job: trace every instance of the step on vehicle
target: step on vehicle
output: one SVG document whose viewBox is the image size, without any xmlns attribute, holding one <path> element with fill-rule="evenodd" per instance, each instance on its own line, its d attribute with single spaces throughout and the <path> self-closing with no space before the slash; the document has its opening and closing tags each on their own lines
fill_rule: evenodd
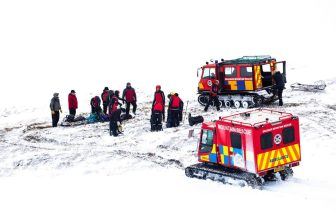
<svg viewBox="0 0 336 216">
<path fill-rule="evenodd" d="M 259 108 L 254 110 L 220 118 L 219 120 L 202 124 L 200 139 L 198 146 L 198 159 L 199 163 L 190 166 L 185 169 L 185 176 L 203 179 L 210 179 L 225 183 L 236 184 L 243 186 L 251 186 L 254 188 L 261 188 L 266 181 L 280 180 L 284 180 L 293 175 L 292 167 L 298 166 L 301 160 L 300 144 L 299 123 L 299 118 L 288 113 Z"/>
<path fill-rule="evenodd" d="M 275 72 L 279 71 L 283 76 L 285 82 L 286 84 L 286 61 L 278 61 L 274 58 L 270 56 L 245 56 L 243 57 L 231 60 L 225 60 L 210 62 L 212 63 L 206 62 L 206 65 L 198 69 L 197 74 L 200 78 L 198 85 L 198 94 L 199 92 L 198 102 L 202 105 L 206 105 L 209 97 L 209 94 L 212 84 L 215 80 L 219 80 L 219 100 L 222 106 L 228 107 L 243 108 L 258 107 L 263 104 L 270 103 L 278 99 L 275 88 L 275 82 L 272 77 Z"/>
</svg>

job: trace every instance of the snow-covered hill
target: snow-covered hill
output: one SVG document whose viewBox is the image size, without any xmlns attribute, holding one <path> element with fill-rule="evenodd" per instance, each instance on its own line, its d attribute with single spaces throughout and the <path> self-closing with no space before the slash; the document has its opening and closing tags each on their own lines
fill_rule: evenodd
<svg viewBox="0 0 336 216">
<path fill-rule="evenodd" d="M 26 110 L 1 113 L 2 122 L 0 130 L 0 173 L 2 177 L 1 182 L 12 182 L 9 187 L 19 187 L 24 193 L 28 203 L 33 202 L 28 199 L 30 195 L 39 201 L 45 202 L 41 196 L 51 193 L 63 200 L 61 205 L 66 205 L 64 199 L 79 204 L 78 200 L 86 199 L 84 191 L 88 191 L 88 196 L 97 196 L 98 203 L 93 201 L 91 205 L 99 207 L 103 203 L 108 204 L 107 199 L 111 201 L 111 207 L 121 213 L 129 207 L 124 202 L 134 204 L 139 209 L 129 209 L 132 213 L 140 212 L 153 214 L 165 207 L 163 214 L 177 213 L 180 206 L 186 213 L 217 212 L 211 206 L 229 205 L 234 207 L 227 207 L 226 212 L 234 213 L 238 208 L 241 213 L 248 213 L 261 204 L 266 211 L 278 210 L 273 214 L 281 215 L 280 207 L 296 212 L 314 212 L 334 210 L 336 186 L 333 162 L 336 156 L 335 140 L 336 104 L 333 96 L 336 89 L 336 79 L 328 80 L 326 90 L 322 92 L 304 92 L 287 89 L 284 93 L 285 107 L 270 105 L 272 109 L 282 110 L 299 116 L 301 130 L 302 164 L 294 169 L 294 177 L 287 181 L 268 184 L 262 191 L 221 184 L 216 182 L 191 179 L 184 176 L 184 167 L 196 162 L 196 148 L 200 126 L 198 125 L 191 127 L 185 122 L 182 126 L 153 133 L 149 131 L 149 111 L 151 95 L 142 95 L 143 99 L 135 118 L 124 123 L 124 134 L 118 137 L 110 137 L 108 131 L 108 123 L 100 123 L 67 128 L 67 127 L 50 128 L 49 118 L 34 118 L 39 115 L 40 110 Z M 222 109 L 219 113 L 213 109 L 206 113 L 202 112 L 202 108 L 195 99 L 188 103 L 188 111 L 196 115 L 203 115 L 206 121 L 215 120 L 219 117 L 244 110 Z M 203 207 L 197 202 L 210 202 L 209 210 Z M 188 132 L 194 128 L 194 136 L 188 139 Z M 26 116 L 18 121 L 14 116 Z M 247 204 L 246 209 L 239 206 Z M 30 186 L 38 187 L 33 191 Z M 89 206 L 83 208 L 92 210 Z"/>
</svg>

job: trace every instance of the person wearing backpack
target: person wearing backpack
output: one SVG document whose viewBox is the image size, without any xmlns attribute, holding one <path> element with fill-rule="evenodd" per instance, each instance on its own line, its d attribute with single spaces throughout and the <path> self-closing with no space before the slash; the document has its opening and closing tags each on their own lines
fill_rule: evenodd
<svg viewBox="0 0 336 216">
<path fill-rule="evenodd" d="M 118 122 L 122 121 L 121 120 L 120 117 L 121 113 L 121 109 L 118 108 L 119 104 L 121 106 L 122 104 L 120 103 L 118 99 L 119 95 L 119 91 L 115 91 L 115 93 L 112 93 L 110 96 L 110 102 L 108 106 L 108 107 L 110 122 L 109 127 L 110 125 L 110 135 L 117 136 L 118 136 Z"/>
<path fill-rule="evenodd" d="M 50 103 L 50 106 L 52 118 L 52 127 L 57 127 L 58 122 L 60 117 L 60 112 L 62 113 L 61 105 L 60 102 L 59 97 L 59 93 L 54 93 Z"/>
<path fill-rule="evenodd" d="M 133 114 L 137 113 L 136 112 L 137 104 L 136 105 L 137 100 L 136 95 L 134 88 L 132 88 L 131 83 L 128 82 L 126 86 L 126 87 L 123 92 L 122 99 L 126 101 L 126 116 L 130 115 L 129 114 L 130 106 L 132 103 L 133 110 Z"/>
<path fill-rule="evenodd" d="M 162 121 L 164 121 L 165 117 L 165 95 L 163 91 L 162 92 L 161 87 L 162 86 L 158 85 L 156 86 L 156 90 L 154 94 L 154 97 L 152 105 L 152 113 L 155 105 L 155 104 L 160 103 L 161 103 L 163 107 L 162 112 Z"/>
<path fill-rule="evenodd" d="M 78 107 L 78 103 L 75 90 L 71 90 L 71 91 L 68 96 L 68 106 L 70 115 L 71 115 L 75 116 L 76 114 L 76 110 Z"/>
<path fill-rule="evenodd" d="M 103 110 L 104 114 L 107 114 L 107 110 L 109 102 L 109 88 L 107 87 L 105 87 L 101 95 L 101 97 L 103 104 Z"/>
<path fill-rule="evenodd" d="M 182 101 L 179 96 L 178 93 L 174 93 L 176 94 L 170 95 L 170 100 L 168 108 L 169 114 L 169 119 L 170 117 L 169 123 L 170 121 L 169 126 L 172 127 L 178 127 L 179 125 L 179 118 L 181 106 L 181 103 Z M 167 118 L 167 122 L 168 123 L 168 120 Z M 169 125 L 167 124 L 167 126 Z"/>
</svg>

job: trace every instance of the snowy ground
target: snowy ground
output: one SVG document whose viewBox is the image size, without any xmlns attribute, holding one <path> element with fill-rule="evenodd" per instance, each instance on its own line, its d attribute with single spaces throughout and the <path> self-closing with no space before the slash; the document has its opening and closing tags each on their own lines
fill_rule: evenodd
<svg viewBox="0 0 336 216">
<path fill-rule="evenodd" d="M 161 132 L 153 133 L 149 131 L 149 111 L 151 96 L 143 94 L 136 117 L 124 123 L 124 134 L 116 138 L 109 136 L 107 123 L 100 123 L 69 128 L 64 127 L 50 128 L 50 120 L 48 116 L 38 118 L 40 109 L 1 112 L 0 144 L 0 190 L 9 191 L 10 197 L 0 197 L 14 213 L 24 210 L 14 208 L 16 200 L 30 210 L 34 209 L 32 205 L 41 202 L 45 208 L 55 208 L 53 214 L 58 215 L 72 203 L 79 208 L 70 208 L 76 213 L 91 213 L 106 214 L 108 209 L 119 212 L 155 214 L 164 209 L 163 215 L 174 213 L 200 213 L 216 212 L 218 207 L 232 213 L 236 212 L 249 213 L 252 208 L 259 212 L 258 206 L 265 206 L 267 211 L 275 209 L 274 214 L 279 215 L 290 209 L 291 212 L 322 212 L 327 213 L 336 210 L 334 206 L 336 187 L 333 163 L 336 156 L 335 140 L 336 104 L 333 96 L 336 89 L 336 79 L 328 80 L 326 91 L 316 93 L 286 90 L 284 94 L 285 106 L 280 108 L 271 104 L 271 108 L 289 112 L 300 116 L 302 157 L 302 165 L 294 169 L 294 177 L 288 181 L 269 184 L 262 191 L 217 183 L 210 181 L 202 181 L 185 177 L 183 168 L 196 162 L 196 148 L 200 125 L 189 127 L 187 121 L 179 128 L 165 129 Z M 223 109 L 219 112 L 211 111 L 205 114 L 194 99 L 188 106 L 190 111 L 195 115 L 202 114 L 207 121 L 238 111 Z M 194 129 L 195 133 L 194 137 L 188 138 L 189 129 Z M 199 201 L 210 205 L 198 205 Z M 51 202 L 44 200 L 47 195 Z M 36 213 L 44 213 L 39 208 Z M 54 205 L 59 202 L 60 209 Z M 35 200 L 29 200 L 32 195 Z M 16 192 L 11 194 L 14 187 Z M 133 207 L 129 207 L 130 202 Z"/>
</svg>

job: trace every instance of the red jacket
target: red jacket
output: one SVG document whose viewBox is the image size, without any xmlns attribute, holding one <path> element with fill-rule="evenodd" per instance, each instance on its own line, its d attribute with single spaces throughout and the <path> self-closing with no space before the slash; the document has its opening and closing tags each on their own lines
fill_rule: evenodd
<svg viewBox="0 0 336 216">
<path fill-rule="evenodd" d="M 125 88 L 123 92 L 123 97 L 121 97 L 127 101 L 125 102 L 132 102 L 136 101 L 136 95 L 135 91 L 132 87 L 129 87 Z"/>
<path fill-rule="evenodd" d="M 77 109 L 78 107 L 78 103 L 76 95 L 70 93 L 68 96 L 68 105 L 69 109 Z"/>
<path fill-rule="evenodd" d="M 156 103 L 153 108 L 153 111 L 156 111 L 163 112 L 164 107 L 163 107 L 162 103 Z"/>
<path fill-rule="evenodd" d="M 173 109 L 179 109 L 180 107 L 181 100 L 178 96 L 172 95 L 171 97 L 171 101 L 170 108 Z"/>
</svg>

